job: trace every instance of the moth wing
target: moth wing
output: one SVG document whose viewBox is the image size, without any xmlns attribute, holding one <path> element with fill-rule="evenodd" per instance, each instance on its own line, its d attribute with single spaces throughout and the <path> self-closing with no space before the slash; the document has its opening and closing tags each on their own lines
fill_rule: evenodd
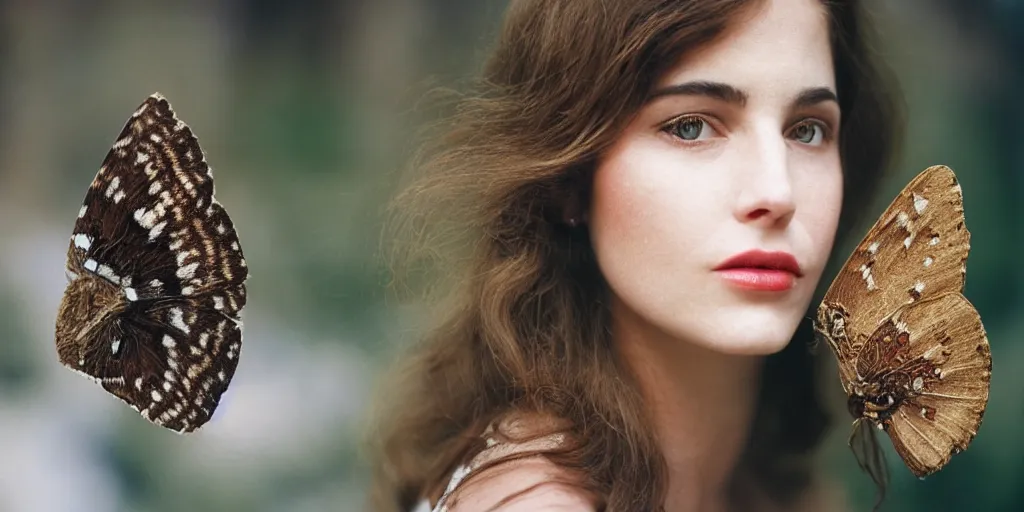
<svg viewBox="0 0 1024 512">
<path fill-rule="evenodd" d="M 965 225 L 962 192 L 955 175 L 949 167 L 939 165 L 927 168 L 914 178 L 891 203 L 852 253 L 826 292 L 822 304 L 839 305 L 850 314 L 846 326 L 848 336 L 838 348 L 837 358 L 847 366 L 876 327 L 894 311 L 915 300 L 924 300 L 950 292 L 961 292 L 964 284 L 966 263 L 970 247 L 970 235 Z"/>
<path fill-rule="evenodd" d="M 898 369 L 912 377 L 913 396 L 903 402 L 892 416 L 887 431 L 897 452 L 916 476 L 923 477 L 941 469 L 953 455 L 966 449 L 977 433 L 988 401 L 992 363 L 989 343 L 978 312 L 965 297 L 958 293 L 949 293 L 934 299 L 913 304 L 900 313 L 899 320 L 907 325 L 910 336 L 907 361 Z"/>
<path fill-rule="evenodd" d="M 245 306 L 245 283 L 248 271 L 234 226 L 226 211 L 216 200 L 213 175 L 197 139 L 188 125 L 178 119 L 168 101 L 155 93 L 146 99 L 128 120 L 107 154 L 87 193 L 70 241 L 67 268 L 74 274 L 91 272 L 131 290 L 138 299 L 198 296 L 217 291 L 227 303 L 216 309 L 235 315 Z M 215 305 L 207 299 L 210 309 Z"/>
<path fill-rule="evenodd" d="M 107 154 L 88 191 L 72 232 L 66 265 L 72 280 L 88 274 L 117 286 L 127 306 L 84 346 L 60 334 L 70 332 L 79 319 L 58 314 L 55 340 L 60 361 L 73 370 L 101 383 L 106 390 L 129 404 L 153 422 L 179 432 L 193 431 L 208 421 L 236 371 L 241 340 L 240 313 L 245 304 L 248 270 L 233 223 L 224 208 L 217 202 L 212 172 L 194 132 L 176 116 L 168 100 L 156 93 L 145 100 L 127 121 Z"/>
</svg>

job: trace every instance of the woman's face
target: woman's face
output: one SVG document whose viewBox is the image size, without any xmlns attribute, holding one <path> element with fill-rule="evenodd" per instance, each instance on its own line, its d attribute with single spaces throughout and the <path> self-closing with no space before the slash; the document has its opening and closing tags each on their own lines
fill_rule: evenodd
<svg viewBox="0 0 1024 512">
<path fill-rule="evenodd" d="M 657 84 L 656 92 L 597 165 L 589 216 L 589 228 L 599 264 L 616 299 L 616 308 L 677 339 L 732 354 L 769 354 L 784 348 L 803 318 L 832 247 L 842 202 L 842 175 L 837 139 L 840 120 L 828 33 L 827 14 L 819 0 L 769 0 L 750 17 L 741 20 L 714 43 L 688 55 Z"/>
</svg>

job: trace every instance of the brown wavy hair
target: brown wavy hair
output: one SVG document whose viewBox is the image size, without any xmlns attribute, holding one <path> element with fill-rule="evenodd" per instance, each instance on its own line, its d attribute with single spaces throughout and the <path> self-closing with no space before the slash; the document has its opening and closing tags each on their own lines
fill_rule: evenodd
<svg viewBox="0 0 1024 512">
<path fill-rule="evenodd" d="M 370 445 L 373 459 L 372 508 L 381 511 L 410 510 L 422 497 L 438 498 L 453 470 L 483 448 L 478 436 L 487 425 L 512 411 L 538 412 L 565 420 L 574 443 L 544 454 L 557 464 L 583 475 L 582 485 L 599 497 L 607 510 L 659 510 L 667 484 L 667 470 L 634 378 L 615 357 L 610 337 L 609 290 L 597 266 L 586 229 L 572 229 L 563 221 L 567 198 L 586 197 L 595 161 L 647 100 L 653 86 L 682 56 L 714 40 L 741 16 L 756 16 L 763 2 L 755 0 L 515 0 L 510 3 L 496 44 L 480 76 L 431 133 L 411 163 L 412 179 L 391 203 L 385 251 L 400 290 L 424 289 L 433 325 L 389 374 L 376 400 Z M 840 148 L 845 188 L 839 236 L 845 235 L 878 186 L 893 157 L 902 128 L 901 105 L 891 79 L 874 54 L 871 29 L 860 1 L 821 1 L 829 17 L 836 81 L 842 117 Z M 828 415 L 815 390 L 815 359 L 806 348 L 813 335 L 805 322 L 785 349 L 767 358 L 755 422 L 748 446 L 733 479 L 738 497 L 752 488 L 782 505 L 808 487 L 813 468 L 810 456 L 828 429 Z"/>
</svg>

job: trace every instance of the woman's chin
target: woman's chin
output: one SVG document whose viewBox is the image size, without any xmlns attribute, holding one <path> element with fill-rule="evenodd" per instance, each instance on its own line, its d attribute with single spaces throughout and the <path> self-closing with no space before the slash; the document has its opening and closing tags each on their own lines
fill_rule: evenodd
<svg viewBox="0 0 1024 512">
<path fill-rule="evenodd" d="M 675 337 L 684 343 L 690 343 L 712 351 L 728 355 L 745 356 L 767 356 L 783 350 L 791 340 L 797 326 L 796 323 L 785 322 L 776 317 L 767 319 L 743 318 L 724 319 L 716 325 L 714 331 L 704 332 L 695 332 L 691 329 L 675 333 Z"/>
</svg>

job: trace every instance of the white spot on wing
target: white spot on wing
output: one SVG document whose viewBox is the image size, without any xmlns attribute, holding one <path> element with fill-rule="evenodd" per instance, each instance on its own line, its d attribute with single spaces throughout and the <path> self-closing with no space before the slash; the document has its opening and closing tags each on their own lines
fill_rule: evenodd
<svg viewBox="0 0 1024 512">
<path fill-rule="evenodd" d="M 923 265 L 924 263 L 924 267 L 928 267 L 932 264 L 934 260 L 930 257 L 926 257 L 924 260 Z"/>
<path fill-rule="evenodd" d="M 121 343 L 120 339 L 115 338 L 111 343 L 111 347 L 112 353 L 116 355 L 118 352 Z"/>
<path fill-rule="evenodd" d="M 925 210 L 928 204 L 928 200 L 914 192 L 913 197 L 913 202 L 915 210 L 919 216 Z"/>
<path fill-rule="evenodd" d="M 120 184 L 119 176 L 114 176 L 105 192 L 105 196 L 108 198 L 112 197 L 114 193 L 118 188 Z"/>
<path fill-rule="evenodd" d="M 151 229 L 154 225 L 157 217 L 154 211 L 143 208 L 138 208 L 133 215 L 134 219 L 145 229 Z"/>
<path fill-rule="evenodd" d="M 176 343 L 173 338 L 172 338 L 168 335 L 165 334 L 162 341 L 163 346 L 169 348 L 173 348 L 176 344 Z"/>
<path fill-rule="evenodd" d="M 909 223 L 909 217 L 907 213 L 903 212 L 899 212 L 897 218 L 897 224 L 901 227 L 907 227 Z"/>
<path fill-rule="evenodd" d="M 183 316 L 183 311 L 179 308 L 176 307 L 169 310 L 170 320 L 172 325 L 187 334 L 190 332 L 189 328 L 184 321 Z"/>
<path fill-rule="evenodd" d="M 90 258 L 85 261 L 83 267 L 84 265 L 84 268 L 92 272 L 96 271 L 98 267 L 98 263 L 93 259 Z"/>
<path fill-rule="evenodd" d="M 166 227 L 167 223 L 166 221 L 162 221 L 151 229 L 149 233 L 149 240 L 152 241 L 156 239 L 162 232 L 165 227 Z"/>
<path fill-rule="evenodd" d="M 121 280 L 119 276 L 115 273 L 112 268 L 106 265 L 99 265 L 96 271 L 97 274 L 103 277 L 116 284 L 120 284 Z"/>
<path fill-rule="evenodd" d="M 877 242 L 872 242 L 868 247 L 868 252 L 871 254 L 877 254 L 879 247 L 879 243 Z"/>
<path fill-rule="evenodd" d="M 132 301 L 137 301 L 138 299 L 136 291 L 131 287 L 126 287 L 124 290 L 127 300 Z"/>
<path fill-rule="evenodd" d="M 83 218 L 87 211 L 88 207 L 85 205 L 83 205 L 80 209 L 80 210 L 78 214 L 78 218 Z"/>
<path fill-rule="evenodd" d="M 872 273 L 871 272 L 871 268 L 864 264 L 863 263 L 859 269 L 862 275 L 862 279 L 866 282 L 868 291 L 873 290 L 876 288 Z"/>
<path fill-rule="evenodd" d="M 84 234 L 75 234 L 74 237 L 74 245 L 84 251 L 88 251 L 91 246 L 92 240 L 88 235 Z"/>
<path fill-rule="evenodd" d="M 187 265 L 179 268 L 176 273 L 177 277 L 184 279 L 191 279 L 194 275 L 199 265 L 199 262 L 194 262 Z"/>
</svg>

